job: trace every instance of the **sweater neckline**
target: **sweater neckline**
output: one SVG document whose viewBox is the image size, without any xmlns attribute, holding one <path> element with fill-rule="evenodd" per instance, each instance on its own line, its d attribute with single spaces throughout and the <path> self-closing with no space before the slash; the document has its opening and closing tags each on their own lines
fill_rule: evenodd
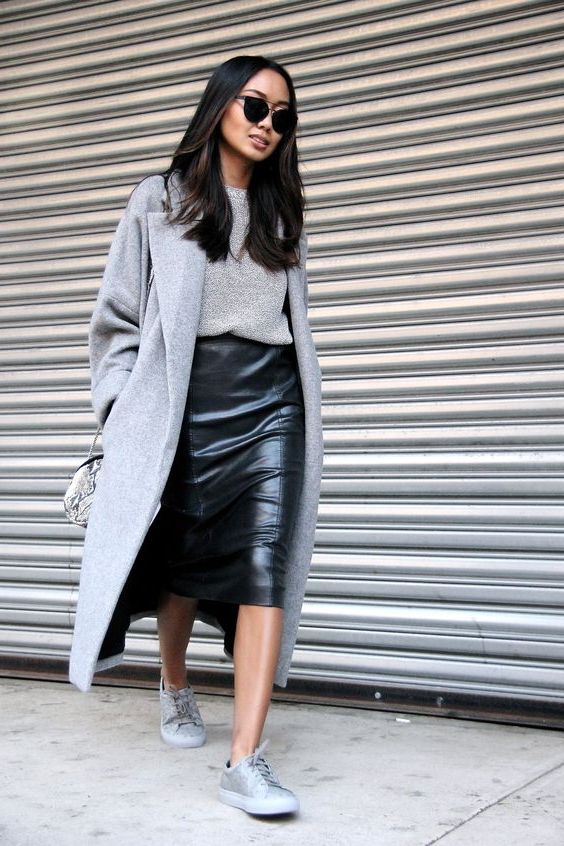
<svg viewBox="0 0 564 846">
<path fill-rule="evenodd" d="M 234 194 L 236 196 L 247 196 L 247 188 L 243 188 L 227 185 L 225 185 L 226 190 L 230 193 Z"/>
</svg>

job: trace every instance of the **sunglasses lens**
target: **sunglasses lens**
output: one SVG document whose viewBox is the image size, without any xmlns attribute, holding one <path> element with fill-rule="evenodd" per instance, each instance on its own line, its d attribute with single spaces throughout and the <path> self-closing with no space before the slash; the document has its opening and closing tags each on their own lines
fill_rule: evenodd
<svg viewBox="0 0 564 846">
<path fill-rule="evenodd" d="M 272 125 L 274 130 L 279 134 L 283 134 L 292 129 L 296 122 L 293 113 L 288 109 L 284 109 L 275 111 L 272 116 Z"/>
<path fill-rule="evenodd" d="M 262 99 L 248 96 L 245 96 L 244 101 L 244 113 L 247 120 L 254 123 L 264 119 L 268 114 L 269 111 L 267 103 Z"/>
</svg>

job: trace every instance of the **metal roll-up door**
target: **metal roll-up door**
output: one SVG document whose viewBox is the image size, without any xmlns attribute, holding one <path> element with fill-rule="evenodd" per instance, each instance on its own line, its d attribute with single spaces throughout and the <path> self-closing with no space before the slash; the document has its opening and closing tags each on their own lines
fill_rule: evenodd
<svg viewBox="0 0 564 846">
<path fill-rule="evenodd" d="M 494 702 L 497 715 L 558 712 L 564 699 L 563 530 L 564 459 L 562 225 L 562 104 L 564 11 L 560 2 L 319 2 L 176 3 L 147 0 L 98 4 L 13 0 L 0 6 L 3 126 L 0 431 L 2 526 L 0 545 L 0 663 L 5 672 L 63 672 L 70 646 L 83 534 L 65 521 L 60 502 L 68 475 L 88 450 L 95 427 L 89 392 L 87 330 L 111 237 L 134 182 L 165 167 L 211 72 L 222 60 L 239 53 L 264 53 L 286 64 L 296 80 L 301 111 L 301 152 L 308 199 L 310 318 L 324 376 L 325 467 L 316 547 L 291 678 L 295 690 L 354 697 L 365 704 L 446 708 L 459 713 Z M 154 619 L 133 623 L 124 665 L 139 674 L 159 663 Z M 207 626 L 199 625 L 189 649 L 189 665 L 212 678 L 226 671 L 220 640 Z"/>
</svg>

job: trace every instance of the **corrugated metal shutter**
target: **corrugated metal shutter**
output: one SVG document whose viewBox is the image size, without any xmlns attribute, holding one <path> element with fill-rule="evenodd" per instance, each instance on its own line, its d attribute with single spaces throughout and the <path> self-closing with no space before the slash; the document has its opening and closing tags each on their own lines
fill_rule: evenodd
<svg viewBox="0 0 564 846">
<path fill-rule="evenodd" d="M 105 4 L 15 0 L 2 4 L 3 136 L 1 310 L 1 436 L 0 650 L 5 658 L 67 659 L 83 533 L 67 525 L 59 502 L 68 476 L 88 448 L 95 426 L 89 398 L 87 327 L 113 231 L 134 182 L 165 167 L 213 67 L 242 51 L 272 55 L 289 67 L 299 87 L 302 129 L 301 148 L 310 206 L 310 315 L 324 375 L 326 463 L 316 549 L 292 679 L 355 684 L 384 699 L 386 688 L 503 696 L 547 703 L 562 700 L 564 691 L 563 540 L 564 457 L 562 227 L 562 72 L 564 16 L 561 2 L 320 2 L 175 3 L 146 0 Z M 219 641 L 204 625 L 196 629 L 189 653 L 190 665 L 213 672 L 225 668 Z M 159 659 L 153 619 L 133 625 L 126 657 L 134 664 L 155 665 Z"/>
</svg>

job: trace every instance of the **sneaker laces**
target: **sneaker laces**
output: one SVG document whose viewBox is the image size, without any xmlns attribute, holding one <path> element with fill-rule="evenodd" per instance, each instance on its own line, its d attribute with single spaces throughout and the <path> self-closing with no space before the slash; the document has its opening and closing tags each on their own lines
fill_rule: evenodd
<svg viewBox="0 0 564 846">
<path fill-rule="evenodd" d="M 194 697 L 193 691 L 189 687 L 184 689 L 182 697 L 180 691 L 174 690 L 165 691 L 172 695 L 172 700 L 180 723 L 193 723 L 198 726 L 203 726 L 203 721 Z"/>
<path fill-rule="evenodd" d="M 259 747 L 258 746 L 252 756 L 252 763 L 256 768 L 261 776 L 270 784 L 277 786 L 282 786 L 271 766 L 262 753 L 266 748 L 269 742 L 267 738 Z"/>
</svg>

